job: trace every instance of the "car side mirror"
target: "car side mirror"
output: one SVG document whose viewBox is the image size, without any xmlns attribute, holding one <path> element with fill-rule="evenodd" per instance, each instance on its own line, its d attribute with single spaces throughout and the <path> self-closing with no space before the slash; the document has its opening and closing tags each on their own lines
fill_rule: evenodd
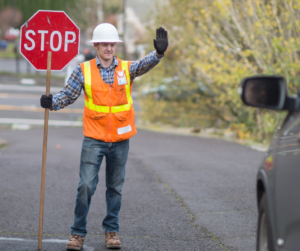
<svg viewBox="0 0 300 251">
<path fill-rule="evenodd" d="M 276 76 L 257 76 L 255 77 L 249 77 L 242 80 L 241 85 L 241 98 L 244 103 L 249 106 L 268 109 L 276 110 L 280 110 L 288 108 L 286 103 L 287 99 L 287 91 L 284 77 Z"/>
</svg>

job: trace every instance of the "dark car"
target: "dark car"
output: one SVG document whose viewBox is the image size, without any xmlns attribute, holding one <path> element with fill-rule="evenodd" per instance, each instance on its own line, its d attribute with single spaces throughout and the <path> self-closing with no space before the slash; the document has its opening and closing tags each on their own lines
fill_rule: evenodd
<svg viewBox="0 0 300 251">
<path fill-rule="evenodd" d="M 284 77 L 270 76 L 263 77 L 252 77 L 244 79 L 241 84 L 242 90 L 241 96 L 242 100 L 246 105 L 254 107 L 276 110 L 284 110 L 288 111 L 287 115 L 278 129 L 274 134 L 273 140 L 258 170 L 256 183 L 258 211 L 257 238 L 257 251 L 296 251 L 300 250 L 300 111 L 300 95 L 293 97 L 288 95 Z"/>
<path fill-rule="evenodd" d="M 83 51 L 84 56 L 84 60 L 87 61 L 94 59 L 96 57 L 96 53 L 95 50 L 92 50 L 88 48 L 85 48 Z"/>
</svg>

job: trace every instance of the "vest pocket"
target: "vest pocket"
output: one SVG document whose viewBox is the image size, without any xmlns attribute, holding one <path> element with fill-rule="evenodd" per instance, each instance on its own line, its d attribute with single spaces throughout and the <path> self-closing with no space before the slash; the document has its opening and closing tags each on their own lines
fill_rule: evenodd
<svg viewBox="0 0 300 251">
<path fill-rule="evenodd" d="M 121 112 L 113 113 L 114 116 L 117 120 L 122 121 L 128 120 L 132 115 L 132 113 L 130 109 L 129 111 L 125 111 Z"/>
<path fill-rule="evenodd" d="M 121 87 L 113 88 L 112 91 L 112 96 L 111 103 L 112 101 L 112 106 L 117 106 L 121 105 L 128 104 L 127 96 L 126 91 L 125 85 Z"/>
<path fill-rule="evenodd" d="M 108 113 L 97 112 L 89 109 L 85 107 L 84 112 L 86 116 L 92 119 L 98 120 L 100 119 L 104 119 L 107 115 Z"/>
<path fill-rule="evenodd" d="M 96 105 L 104 106 L 108 106 L 109 104 L 109 91 L 103 88 L 92 88 L 92 95 L 93 103 Z"/>
</svg>

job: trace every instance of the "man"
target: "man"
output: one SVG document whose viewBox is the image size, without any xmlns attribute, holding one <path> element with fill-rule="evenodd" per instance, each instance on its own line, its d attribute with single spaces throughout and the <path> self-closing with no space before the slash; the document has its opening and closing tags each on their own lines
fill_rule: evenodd
<svg viewBox="0 0 300 251">
<path fill-rule="evenodd" d="M 255 80 L 249 80 L 246 86 L 245 96 L 246 100 L 249 104 L 256 105 L 263 105 L 261 106 L 267 105 L 271 105 L 275 106 L 277 105 L 278 95 L 271 95 L 273 96 L 275 97 L 275 102 L 274 104 L 274 99 L 270 99 L 270 98 L 272 96 L 267 94 L 274 88 L 276 89 L 276 85 L 271 84 L 267 82 Z"/>
<path fill-rule="evenodd" d="M 83 88 L 85 93 L 85 103 L 83 119 L 83 128 L 84 138 L 82 146 L 80 166 L 80 178 L 76 200 L 74 222 L 71 228 L 71 236 L 65 249 L 81 250 L 87 233 L 86 226 L 86 220 L 92 196 L 95 192 L 98 181 L 98 174 L 103 157 L 106 156 L 106 194 L 107 214 L 102 223 L 107 248 L 121 248 L 121 243 L 117 233 L 119 232 L 118 217 L 121 205 L 121 192 L 125 176 L 125 170 L 129 147 L 129 140 L 136 132 L 131 94 L 132 82 L 135 78 L 144 74 L 157 65 L 167 48 L 168 44 L 167 31 L 162 28 L 156 29 L 156 40 L 154 40 L 154 46 L 156 50 L 150 53 L 145 57 L 136 61 L 123 61 L 114 56 L 117 43 L 122 42 L 119 38 L 116 28 L 112 24 L 102 23 L 95 28 L 91 42 L 97 51 L 97 57 L 76 67 L 71 75 L 65 88 L 54 96 L 41 95 L 41 107 L 57 110 L 75 102 Z"/>
</svg>

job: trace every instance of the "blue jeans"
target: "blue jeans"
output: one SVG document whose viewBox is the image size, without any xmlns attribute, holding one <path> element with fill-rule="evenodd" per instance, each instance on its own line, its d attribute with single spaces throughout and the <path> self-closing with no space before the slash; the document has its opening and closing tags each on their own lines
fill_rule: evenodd
<svg viewBox="0 0 300 251">
<path fill-rule="evenodd" d="M 107 214 L 102 223 L 103 229 L 105 233 L 110 232 L 119 232 L 118 216 L 121 206 L 122 195 L 121 192 L 125 177 L 125 171 L 129 148 L 129 140 L 119 142 L 111 143 L 101 141 L 86 137 L 84 137 L 81 154 L 80 171 L 80 181 L 77 189 L 76 204 L 74 214 L 74 223 L 71 227 L 71 234 L 74 234 L 82 236 L 86 236 L 87 232 L 86 227 L 86 219 L 89 209 L 91 201 L 91 198 L 95 191 L 99 180 L 98 174 L 104 155 L 106 158 L 106 198 Z"/>
</svg>

